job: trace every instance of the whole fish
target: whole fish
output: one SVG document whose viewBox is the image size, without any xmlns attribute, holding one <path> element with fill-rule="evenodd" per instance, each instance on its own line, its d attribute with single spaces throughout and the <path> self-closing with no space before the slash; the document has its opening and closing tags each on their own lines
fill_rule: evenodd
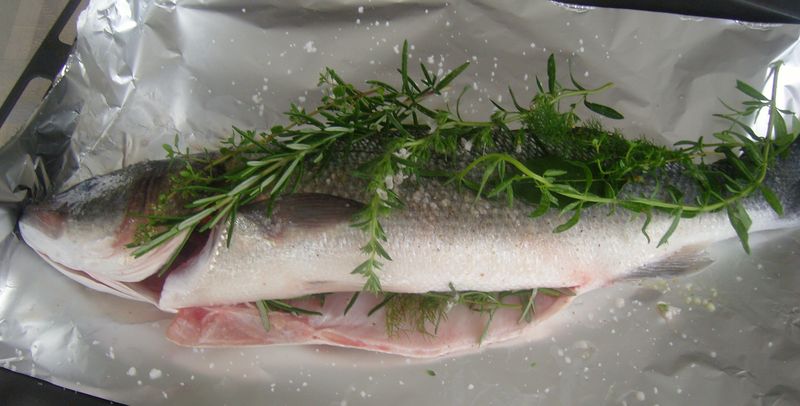
<svg viewBox="0 0 800 406">
<path fill-rule="evenodd" d="M 24 240 L 56 269 L 87 286 L 128 298 L 151 302 L 163 310 L 179 312 L 168 334 L 176 343 L 188 345 L 247 345 L 277 343 L 325 343 L 416 356 L 434 356 L 476 347 L 475 325 L 486 317 L 476 312 L 456 313 L 437 328 L 437 339 L 405 338 L 399 341 L 373 326 L 382 324 L 383 310 L 367 318 L 364 307 L 378 299 L 367 294 L 346 316 L 343 311 L 346 299 L 363 287 L 364 277 L 350 272 L 365 259 L 360 250 L 366 238 L 361 230 L 349 226 L 353 215 L 363 207 L 363 187 L 335 169 L 311 179 L 295 194 L 279 198 L 270 217 L 262 202 L 240 208 L 229 248 L 225 227 L 192 235 L 165 278 L 156 275 L 178 249 L 182 235 L 137 259 L 124 244 L 131 241 L 137 225 L 160 193 L 170 186 L 167 178 L 173 169 L 167 161 L 150 161 L 88 180 L 25 209 L 19 225 Z M 524 204 L 475 199 L 474 194 L 435 181 L 421 180 L 395 186 L 407 206 L 381 221 L 389 238 L 384 246 L 392 257 L 378 274 L 384 291 L 411 293 L 458 290 L 495 291 L 538 288 L 569 288 L 580 293 L 624 279 L 676 275 L 702 268 L 713 261 L 703 250 L 711 244 L 737 236 L 724 211 L 683 219 L 668 243 L 660 247 L 641 233 L 643 216 L 595 205 L 584 210 L 579 224 L 557 235 L 552 230 L 566 220 L 554 211 L 536 219 L 529 218 L 531 207 Z M 779 158 L 765 181 L 780 199 L 785 213 L 780 217 L 758 194 L 744 202 L 752 221 L 751 232 L 800 226 L 800 148 L 796 142 L 785 158 Z M 253 326 L 259 323 L 259 312 L 249 303 L 267 299 L 289 299 L 318 293 L 334 293 L 328 302 L 313 307 L 321 316 L 280 313 L 276 327 L 268 331 Z M 503 312 L 492 326 L 487 342 L 502 341 L 530 330 L 530 326 Z M 655 212 L 647 230 L 650 235 L 659 236 L 669 229 L 673 217 Z M 561 307 L 568 299 L 537 299 L 537 321 Z M 629 194 L 646 185 L 625 185 Z"/>
</svg>

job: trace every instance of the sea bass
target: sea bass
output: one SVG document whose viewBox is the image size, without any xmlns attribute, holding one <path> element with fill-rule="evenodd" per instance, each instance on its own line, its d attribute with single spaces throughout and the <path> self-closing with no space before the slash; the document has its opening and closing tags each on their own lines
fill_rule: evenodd
<svg viewBox="0 0 800 406">
<path fill-rule="evenodd" d="M 435 356 L 476 347 L 475 326 L 484 323 L 487 315 L 456 308 L 437 328 L 437 339 L 415 337 L 393 338 L 382 329 L 383 309 L 368 317 L 366 313 L 379 298 L 365 294 L 346 315 L 343 310 L 348 299 L 364 285 L 363 277 L 351 271 L 365 259 L 359 248 L 366 242 L 363 232 L 349 225 L 354 214 L 363 207 L 363 186 L 351 181 L 342 171 L 333 170 L 309 180 L 297 193 L 279 198 L 270 217 L 262 202 L 240 208 L 229 244 L 225 227 L 192 235 L 164 278 L 156 275 L 180 246 L 182 235 L 137 259 L 125 245 L 159 194 L 169 187 L 168 176 L 174 170 L 168 161 L 150 161 L 85 181 L 26 209 L 19 223 L 23 239 L 56 269 L 86 286 L 132 299 L 150 302 L 162 309 L 179 313 L 167 335 L 178 344 L 207 346 L 285 343 L 320 343 L 361 348 L 413 356 Z M 529 205 L 475 199 L 474 194 L 436 181 L 421 180 L 397 186 L 407 206 L 381 221 L 389 239 L 384 246 L 392 256 L 379 273 L 383 292 L 416 293 L 471 290 L 489 292 L 537 288 L 567 288 L 580 293 L 626 279 L 676 275 L 704 267 L 712 261 L 704 251 L 709 244 L 737 236 L 724 211 L 683 219 L 667 244 L 660 247 L 641 233 L 643 217 L 620 210 L 613 212 L 599 205 L 584 209 L 580 223 L 562 233 L 552 233 L 565 219 L 554 212 L 532 220 Z M 750 197 L 745 204 L 752 220 L 751 232 L 800 226 L 800 147 L 794 145 L 787 157 L 779 158 L 765 182 L 775 191 L 785 210 L 781 217 L 759 196 Z M 297 299 L 323 315 L 276 314 L 274 326 L 269 332 L 259 326 L 259 312 L 249 303 L 269 299 L 289 299 L 321 293 L 331 294 L 325 304 L 309 304 L 307 299 Z M 528 332 L 531 327 L 506 311 L 498 313 L 485 342 L 502 341 Z M 539 295 L 535 320 L 541 320 L 568 302 L 567 297 L 553 299 Z M 647 229 L 650 236 L 661 236 L 672 224 L 671 216 L 655 213 Z"/>
</svg>

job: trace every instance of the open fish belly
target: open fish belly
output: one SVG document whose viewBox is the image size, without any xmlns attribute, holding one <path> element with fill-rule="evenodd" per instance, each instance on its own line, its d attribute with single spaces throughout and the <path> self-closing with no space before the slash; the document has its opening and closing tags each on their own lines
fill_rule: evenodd
<svg viewBox="0 0 800 406">
<path fill-rule="evenodd" d="M 381 301 L 373 295 L 363 295 L 348 313 L 343 314 L 351 294 L 341 293 L 327 296 L 323 306 L 315 299 L 295 301 L 294 305 L 308 309 L 321 312 L 321 316 L 292 315 L 287 313 L 273 312 L 269 314 L 271 329 L 266 331 L 257 309 L 252 305 L 241 305 L 210 307 L 197 307 L 181 309 L 168 329 L 167 338 L 180 345 L 206 347 L 277 344 L 322 344 L 370 350 L 412 357 L 435 357 L 451 353 L 467 351 L 482 345 L 505 341 L 530 334 L 538 323 L 555 313 L 569 301 L 569 297 L 564 296 L 556 298 L 545 295 L 537 295 L 535 303 L 536 315 L 531 322 L 519 321 L 519 311 L 515 309 L 499 309 L 493 317 L 490 328 L 479 344 L 479 340 L 486 326 L 488 315 L 469 310 L 464 306 L 454 307 L 440 323 L 435 336 L 409 330 L 400 332 L 395 336 L 388 336 L 385 327 L 385 313 L 383 308 L 368 316 L 369 310 Z M 429 332 L 433 334 L 434 326 L 429 325 Z"/>
<path fill-rule="evenodd" d="M 386 262 L 379 274 L 383 291 L 418 293 L 431 291 L 468 290 L 493 291 L 542 287 L 575 287 L 582 291 L 628 277 L 669 276 L 709 263 L 697 258 L 708 244 L 736 236 L 725 213 L 715 213 L 684 220 L 665 246 L 657 247 L 656 241 L 668 228 L 673 219 L 665 215 L 654 215 L 648 231 L 655 241 L 649 242 L 640 231 L 643 218 L 625 213 L 610 215 L 607 208 L 597 207 L 586 209 L 580 222 L 566 232 L 554 234 L 552 230 L 565 219 L 553 215 L 533 220 L 527 216 L 529 208 L 518 206 L 513 208 L 489 202 L 474 202 L 474 196 L 455 195 L 441 186 L 427 187 L 425 198 L 409 202 L 408 207 L 383 221 L 389 239 L 385 246 L 394 259 Z M 271 218 L 267 219 L 259 205 L 243 208 L 237 219 L 230 247 L 225 246 L 226 235 L 220 230 L 216 231 L 196 260 L 171 272 L 162 291 L 160 307 L 171 308 L 234 304 L 265 299 L 281 299 L 316 293 L 359 291 L 364 284 L 363 276 L 350 273 L 365 258 L 359 249 L 366 239 L 362 232 L 349 226 L 350 217 L 345 209 L 359 210 L 356 202 L 334 195 L 296 195 L 279 201 Z M 750 210 L 753 222 L 751 231 L 796 226 L 798 221 L 781 219 L 765 205 Z M 439 207 L 445 198 L 449 200 L 446 208 Z M 435 207 L 426 202 L 440 202 Z"/>
</svg>

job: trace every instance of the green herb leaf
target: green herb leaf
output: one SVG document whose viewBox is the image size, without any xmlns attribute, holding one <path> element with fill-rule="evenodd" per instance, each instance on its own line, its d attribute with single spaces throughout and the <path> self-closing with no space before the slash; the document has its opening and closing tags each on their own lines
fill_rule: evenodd
<svg viewBox="0 0 800 406">
<path fill-rule="evenodd" d="M 496 308 L 492 308 L 492 309 L 488 311 L 488 319 L 486 323 L 482 333 L 478 341 L 478 343 L 480 346 L 488 335 L 489 329 L 489 328 L 493 320 L 495 313 L 497 309 Z"/>
<path fill-rule="evenodd" d="M 536 209 L 529 214 L 529 217 L 534 218 L 539 217 L 547 213 L 550 207 L 551 202 L 550 197 L 546 191 L 542 191 L 539 203 L 536 207 Z"/>
<path fill-rule="evenodd" d="M 661 302 L 656 305 L 657 310 L 662 317 L 666 317 L 667 313 L 669 312 L 670 306 L 665 303 Z"/>
<path fill-rule="evenodd" d="M 564 223 L 558 226 L 554 229 L 554 233 L 560 233 L 565 231 L 571 228 L 579 222 L 581 212 L 580 208 L 573 211 L 573 215 Z"/>
<path fill-rule="evenodd" d="M 259 314 L 264 330 L 268 332 L 272 328 L 269 320 L 269 312 L 270 310 L 268 306 L 267 301 L 262 300 L 256 302 L 256 306 L 259 312 Z"/>
<path fill-rule="evenodd" d="M 745 209 L 741 202 L 737 202 L 727 206 L 727 211 L 729 219 L 739 238 L 743 248 L 749 255 L 750 249 L 748 239 L 748 231 L 752 223 L 751 219 Z"/>
<path fill-rule="evenodd" d="M 784 214 L 782 205 L 779 199 L 775 193 L 765 184 L 760 184 L 760 190 L 763 196 L 767 202 L 778 215 L 781 216 Z"/>
<path fill-rule="evenodd" d="M 554 56 L 553 54 L 550 54 L 547 64 L 548 86 L 548 90 L 551 95 L 556 95 L 556 66 Z"/>
<path fill-rule="evenodd" d="M 344 311 L 345 316 L 350 310 L 357 300 L 360 294 L 360 291 L 356 291 L 351 297 Z"/>
<path fill-rule="evenodd" d="M 652 220 L 652 214 L 650 210 L 647 210 L 644 212 L 646 217 L 644 222 L 641 228 L 641 231 L 645 237 L 648 243 L 648 245 L 651 241 L 650 237 L 646 230 Z"/>
<path fill-rule="evenodd" d="M 771 119 L 773 123 L 774 135 L 775 143 L 780 147 L 790 144 L 794 140 L 789 133 L 784 119 L 779 112 L 773 110 L 773 114 L 771 114 Z"/>
<path fill-rule="evenodd" d="M 533 320 L 533 316 L 535 313 L 535 300 L 537 293 L 537 289 L 531 289 L 527 296 L 527 300 L 523 306 L 523 310 L 518 321 L 518 323 L 524 320 L 529 323 Z"/>
<path fill-rule="evenodd" d="M 547 178 L 552 178 L 564 175 L 568 173 L 567 171 L 556 169 L 548 169 L 541 175 Z"/>
<path fill-rule="evenodd" d="M 745 94 L 755 99 L 763 101 L 768 101 L 769 99 L 760 92 L 755 89 L 746 83 L 740 80 L 736 80 L 736 88 Z"/>
<path fill-rule="evenodd" d="M 462 73 L 468 68 L 469 64 L 470 63 L 466 62 L 453 70 L 449 73 L 436 85 L 435 90 L 437 92 L 439 92 L 449 85 L 454 79 Z"/>
<path fill-rule="evenodd" d="M 187 231 L 185 236 L 182 240 L 180 244 L 173 252 L 168 259 L 160 269 L 157 274 L 158 277 L 162 277 L 169 270 L 176 259 L 191 236 L 191 235 L 194 230 L 194 226 Z"/>
<path fill-rule="evenodd" d="M 680 208 L 672 213 L 673 219 L 668 229 L 658 242 L 657 247 L 659 247 L 667 243 L 668 239 L 670 238 L 677 228 L 679 224 L 683 212 Z"/>
<path fill-rule="evenodd" d="M 570 66 L 569 72 L 571 83 L 579 90 L 587 90 L 577 82 L 573 76 L 571 67 Z"/>
<path fill-rule="evenodd" d="M 625 118 L 623 115 L 612 108 L 604 105 L 589 102 L 588 100 L 584 99 L 584 105 L 590 110 L 605 117 L 617 120 Z"/>
<path fill-rule="evenodd" d="M 401 61 L 401 71 L 400 69 L 402 84 L 402 88 L 403 92 L 409 93 L 409 87 L 408 64 L 408 42 L 407 40 L 403 42 Z"/>
</svg>

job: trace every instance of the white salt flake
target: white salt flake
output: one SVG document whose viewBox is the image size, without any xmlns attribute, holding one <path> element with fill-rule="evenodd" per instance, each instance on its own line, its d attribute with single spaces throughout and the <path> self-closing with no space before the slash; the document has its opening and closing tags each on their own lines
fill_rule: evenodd
<svg viewBox="0 0 800 406">
<path fill-rule="evenodd" d="M 149 371 L 149 376 L 151 380 L 160 379 L 158 378 L 162 377 L 162 371 L 158 369 L 154 368 Z"/>
<path fill-rule="evenodd" d="M 463 138 L 460 140 L 462 148 L 467 152 L 470 152 L 473 146 L 473 145 L 472 141 Z"/>
<path fill-rule="evenodd" d="M 405 148 L 400 148 L 394 155 L 401 159 L 407 159 L 410 157 L 411 153 L 410 151 Z"/>
<path fill-rule="evenodd" d="M 129 376 L 136 376 L 137 372 L 136 368 L 134 367 L 130 367 L 126 373 Z"/>
<path fill-rule="evenodd" d="M 309 41 L 307 42 L 306 42 L 303 48 L 307 53 L 313 53 L 317 52 L 317 48 L 314 45 L 314 41 Z"/>
</svg>

